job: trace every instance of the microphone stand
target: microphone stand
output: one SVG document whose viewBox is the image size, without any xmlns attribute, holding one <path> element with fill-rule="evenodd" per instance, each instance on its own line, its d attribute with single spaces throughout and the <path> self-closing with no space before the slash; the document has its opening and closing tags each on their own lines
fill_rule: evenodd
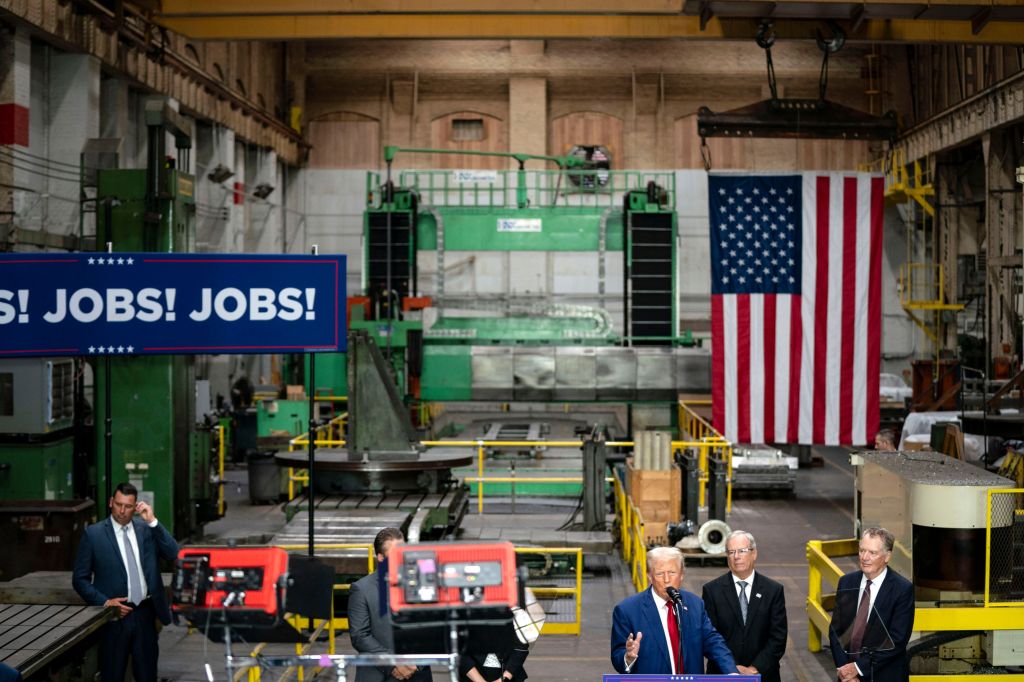
<svg viewBox="0 0 1024 682">
<path fill-rule="evenodd" d="M 679 650 L 677 653 L 677 658 L 681 663 L 685 664 L 683 657 L 682 615 L 681 604 L 681 599 L 673 600 L 673 608 L 676 614 L 677 626 L 679 633 Z M 676 674 L 680 675 L 684 674 L 684 670 L 679 670 Z"/>
<path fill-rule="evenodd" d="M 682 661 L 685 666 L 683 655 L 682 617 L 682 598 L 680 592 L 674 588 L 668 587 L 668 595 L 671 601 L 676 617 L 677 626 L 679 637 L 679 649 L 676 653 L 676 660 Z M 676 674 L 682 675 L 684 670 L 679 670 Z M 672 660 L 670 663 L 674 663 Z"/>
</svg>

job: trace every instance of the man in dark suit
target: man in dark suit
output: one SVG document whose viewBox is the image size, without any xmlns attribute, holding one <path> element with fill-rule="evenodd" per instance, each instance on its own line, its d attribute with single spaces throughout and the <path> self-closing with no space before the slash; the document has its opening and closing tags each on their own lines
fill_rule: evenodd
<svg viewBox="0 0 1024 682">
<path fill-rule="evenodd" d="M 678 549 L 671 547 L 658 547 L 647 553 L 647 566 L 651 587 L 622 601 L 614 608 L 611 638 L 611 662 L 620 674 L 703 674 L 705 657 L 714 661 L 723 673 L 737 673 L 732 656 L 722 637 L 713 627 L 705 611 L 703 602 L 691 593 L 679 589 L 685 576 L 684 557 Z M 672 593 L 678 593 L 681 603 L 677 609 L 673 609 Z"/>
<path fill-rule="evenodd" d="M 758 554 L 754 537 L 746 531 L 738 530 L 730 533 L 726 541 L 726 551 L 730 572 L 704 585 L 702 596 L 710 621 L 722 636 L 732 653 L 740 674 L 760 674 L 762 682 L 780 682 L 780 661 L 785 651 L 788 631 L 784 591 L 781 584 L 754 570 Z M 714 661 L 708 661 L 708 674 L 717 674 L 721 672 Z"/>
<path fill-rule="evenodd" d="M 862 532 L 859 553 L 860 570 L 844 575 L 839 581 L 830 631 L 830 646 L 840 682 L 906 682 L 909 678 L 906 649 L 913 627 L 915 611 L 914 588 L 911 582 L 887 567 L 892 555 L 894 535 L 884 528 L 871 527 Z"/>
<path fill-rule="evenodd" d="M 80 542 L 72 574 L 72 586 L 87 604 L 116 608 L 118 618 L 105 624 L 100 646 L 102 682 L 116 682 L 124 679 L 128 660 L 131 655 L 133 677 L 138 682 L 155 682 L 157 678 L 158 638 L 156 619 L 170 624 L 171 616 L 159 567 L 159 559 L 174 560 L 179 547 L 170 534 L 157 520 L 149 504 L 137 500 L 138 490 L 130 483 L 119 483 L 109 503 L 110 517 L 86 528 Z"/>
<path fill-rule="evenodd" d="M 377 570 L 352 584 L 349 599 L 349 627 L 352 644 L 357 652 L 367 654 L 394 653 L 394 640 L 388 600 L 388 555 L 392 547 L 402 543 L 405 537 L 398 528 L 384 528 L 375 536 L 374 549 L 378 565 Z M 429 668 L 421 668 L 401 666 L 359 667 L 356 671 L 356 682 L 383 682 L 388 679 L 409 680 L 413 682 L 428 682 L 432 679 Z"/>
</svg>

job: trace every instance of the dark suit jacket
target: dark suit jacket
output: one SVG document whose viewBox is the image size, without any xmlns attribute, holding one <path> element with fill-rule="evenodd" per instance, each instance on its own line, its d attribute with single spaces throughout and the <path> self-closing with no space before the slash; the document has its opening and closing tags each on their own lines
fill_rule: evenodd
<svg viewBox="0 0 1024 682">
<path fill-rule="evenodd" d="M 380 604 L 377 573 L 373 572 L 352 584 L 349 599 L 349 632 L 354 649 L 359 653 L 394 653 L 394 639 L 390 613 L 380 614 Z M 355 676 L 356 682 L 382 682 L 391 679 L 390 673 L 395 666 L 390 665 L 377 667 L 357 667 Z M 428 682 L 432 679 L 429 668 L 421 668 L 411 678 L 413 682 Z"/>
<path fill-rule="evenodd" d="M 887 640 L 892 639 L 892 650 L 872 652 L 874 677 L 871 672 L 871 664 L 866 654 L 861 654 L 856 662 L 863 673 L 860 679 L 864 682 L 905 682 L 909 676 L 906 648 L 913 629 L 915 605 L 913 584 L 890 568 L 875 598 L 874 609 L 868 621 L 862 647 L 887 648 Z M 838 668 L 851 661 L 844 648 L 844 643 L 849 644 L 839 634 L 851 629 L 857 612 L 859 587 L 863 574 L 860 570 L 843 576 L 838 583 L 835 608 L 830 629 L 830 642 L 833 659 Z"/>
<path fill-rule="evenodd" d="M 784 591 L 781 584 L 755 570 L 753 584 L 749 587 L 748 616 L 745 625 L 742 619 L 737 591 L 731 571 L 704 585 L 702 596 L 710 621 L 723 637 L 737 664 L 756 667 L 760 674 L 762 682 L 780 682 L 779 663 L 785 652 L 788 630 Z M 721 672 L 714 661 L 709 661 L 707 668 L 708 674 L 717 674 Z"/>
<path fill-rule="evenodd" d="M 501 641 L 493 644 L 493 652 L 480 652 L 468 651 L 461 654 L 459 667 L 460 679 L 467 680 L 467 673 L 475 666 L 479 673 L 484 666 L 488 653 L 494 653 L 501 663 L 502 673 L 508 670 L 512 675 L 512 682 L 522 682 L 528 678 L 523 665 L 529 653 L 529 647 L 517 638 L 514 627 L 510 624 L 503 636 Z M 485 675 L 485 679 L 492 679 Z"/>
<path fill-rule="evenodd" d="M 109 517 L 86 528 L 79 545 L 72 573 L 72 586 L 88 605 L 103 605 L 108 599 L 128 596 L 128 578 L 111 518 Z M 139 547 L 140 561 L 149 592 L 158 618 L 165 624 L 170 624 L 171 614 L 159 567 L 159 559 L 174 560 L 178 552 L 177 542 L 161 524 L 151 529 L 141 518 L 135 517 L 132 521 Z"/>
<path fill-rule="evenodd" d="M 629 674 L 672 674 L 672 664 L 663 628 L 651 588 L 628 598 L 614 608 L 611 638 L 611 661 L 616 671 L 625 675 L 625 643 L 630 633 L 643 632 L 638 658 L 629 670 Z M 696 595 L 680 589 L 683 602 L 680 632 L 683 654 L 684 674 L 702 674 L 704 670 L 704 657 L 714 660 L 722 671 L 728 673 L 737 672 L 730 652 L 721 636 L 714 628 L 709 620 L 702 601 Z"/>
</svg>

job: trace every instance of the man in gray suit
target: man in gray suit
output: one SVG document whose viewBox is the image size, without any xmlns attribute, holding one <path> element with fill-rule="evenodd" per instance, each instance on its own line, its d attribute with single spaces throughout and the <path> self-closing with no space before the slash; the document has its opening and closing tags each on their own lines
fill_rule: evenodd
<svg viewBox="0 0 1024 682">
<path fill-rule="evenodd" d="M 349 630 L 353 646 L 358 653 L 393 653 L 394 644 L 387 589 L 388 562 L 387 557 L 392 547 L 405 541 L 402 533 L 398 528 L 389 527 L 381 530 L 374 539 L 374 549 L 378 565 L 377 570 L 352 584 L 349 601 Z M 429 668 L 418 668 L 414 666 L 383 666 L 379 667 L 358 667 L 356 673 L 356 682 L 383 682 L 389 679 L 408 680 L 412 682 L 429 682 L 432 678 Z"/>
</svg>

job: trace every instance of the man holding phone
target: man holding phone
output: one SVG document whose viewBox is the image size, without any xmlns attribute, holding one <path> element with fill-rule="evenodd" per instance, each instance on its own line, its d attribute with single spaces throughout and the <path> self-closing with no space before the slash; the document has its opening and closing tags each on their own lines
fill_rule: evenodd
<svg viewBox="0 0 1024 682">
<path fill-rule="evenodd" d="M 103 682 L 119 682 L 124 679 L 128 660 L 131 655 L 133 677 L 138 682 L 156 682 L 158 651 L 156 620 L 169 624 L 171 616 L 159 568 L 159 559 L 174 560 L 179 547 L 170 534 L 157 520 L 150 505 L 138 499 L 138 490 L 130 483 L 119 483 L 109 503 L 110 517 L 86 528 L 79 545 L 72 575 L 73 588 L 88 604 L 117 609 L 117 618 L 105 624 L 101 639 L 101 673 Z"/>
</svg>

